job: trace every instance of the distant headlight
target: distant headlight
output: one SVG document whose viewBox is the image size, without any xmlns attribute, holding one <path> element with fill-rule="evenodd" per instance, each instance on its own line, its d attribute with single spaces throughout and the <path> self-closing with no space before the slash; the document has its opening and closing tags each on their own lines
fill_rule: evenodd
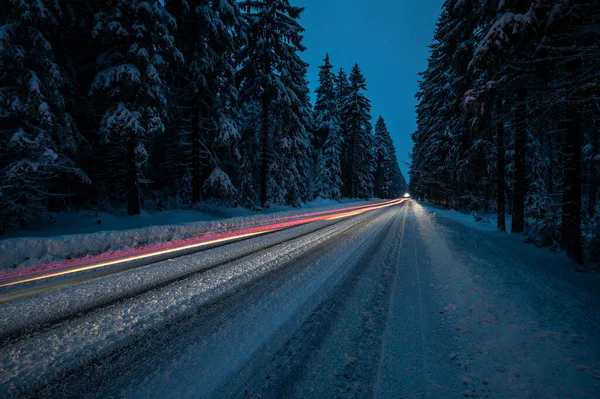
<svg viewBox="0 0 600 399">
<path fill-rule="evenodd" d="M 406 198 L 409 198 L 411 196 L 409 195 L 411 194 L 408 193 L 404 194 L 405 199 Z"/>
</svg>

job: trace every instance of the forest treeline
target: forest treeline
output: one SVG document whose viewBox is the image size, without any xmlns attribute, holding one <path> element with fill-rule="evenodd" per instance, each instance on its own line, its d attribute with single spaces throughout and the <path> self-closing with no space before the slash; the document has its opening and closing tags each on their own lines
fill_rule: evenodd
<svg viewBox="0 0 600 399">
<path fill-rule="evenodd" d="M 600 260 L 600 124 L 600 7 L 597 0 L 446 0 L 438 20 L 427 69 L 421 76 L 418 94 L 418 128 L 413 134 L 414 148 L 410 174 L 411 190 L 435 202 L 452 207 L 469 207 L 476 210 L 498 210 L 498 229 L 505 230 L 506 212 L 512 216 L 512 232 L 527 232 L 527 241 L 535 241 L 538 246 L 562 247 L 573 260 L 581 262 L 587 248 L 595 259 Z"/>
<path fill-rule="evenodd" d="M 319 197 L 328 199 L 381 197 L 390 198 L 400 195 L 406 184 L 397 162 L 394 146 L 383 119 L 379 119 L 373 132 L 365 78 L 356 64 L 348 75 L 341 69 L 335 73 L 328 56 L 320 67 L 315 105 L 311 104 L 307 78 L 307 64 L 300 58 L 304 30 L 298 21 L 303 10 L 284 0 L 66 0 L 5 0 L 1 2 L 0 33 L 0 230 L 29 223 L 45 212 L 80 208 L 113 210 L 125 205 L 129 214 L 138 214 L 143 207 L 165 208 L 188 207 L 208 199 L 253 208 L 282 204 L 296 206 Z"/>
</svg>

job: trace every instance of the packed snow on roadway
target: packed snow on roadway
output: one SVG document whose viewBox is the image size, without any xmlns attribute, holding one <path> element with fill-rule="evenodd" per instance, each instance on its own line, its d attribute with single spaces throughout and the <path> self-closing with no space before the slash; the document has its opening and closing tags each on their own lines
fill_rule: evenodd
<svg viewBox="0 0 600 399">
<path fill-rule="evenodd" d="M 136 288 L 142 282 L 175 272 L 271 245 L 282 238 L 282 244 L 201 274 L 196 274 L 83 315 L 0 348 L 0 360 L 6 375 L 1 384 L 12 384 L 14 393 L 34 390 L 41 398 L 62 395 L 165 397 L 177 392 L 181 397 L 353 397 L 600 398 L 600 276 L 576 273 L 566 256 L 522 243 L 522 236 L 479 229 L 471 223 L 460 223 L 414 201 L 404 205 L 366 213 L 307 235 L 312 226 L 303 226 L 220 248 L 66 288 L 4 305 L 18 319 L 27 309 L 46 306 L 51 313 L 77 295 L 84 298 Z"/>
<path fill-rule="evenodd" d="M 26 229 L 12 231 L 0 236 L 0 270 L 34 266 L 69 259 L 141 247 L 146 245 L 193 237 L 223 231 L 242 226 L 255 226 L 274 218 L 283 219 L 307 213 L 333 210 L 337 208 L 362 205 L 376 201 L 341 200 L 317 200 L 298 208 L 281 206 L 265 209 L 258 212 L 239 207 L 234 208 L 205 206 L 199 210 L 184 210 L 153 212 L 144 211 L 141 215 L 131 216 L 119 216 L 105 212 L 56 213 L 49 215 L 52 221 Z"/>
</svg>

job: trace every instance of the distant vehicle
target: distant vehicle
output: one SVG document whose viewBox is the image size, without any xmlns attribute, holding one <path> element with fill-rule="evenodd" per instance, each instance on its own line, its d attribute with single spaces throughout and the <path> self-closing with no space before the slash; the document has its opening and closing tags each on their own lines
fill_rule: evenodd
<svg viewBox="0 0 600 399">
<path fill-rule="evenodd" d="M 409 193 L 405 193 L 404 196 L 404 198 L 410 198 L 411 197 Z"/>
</svg>

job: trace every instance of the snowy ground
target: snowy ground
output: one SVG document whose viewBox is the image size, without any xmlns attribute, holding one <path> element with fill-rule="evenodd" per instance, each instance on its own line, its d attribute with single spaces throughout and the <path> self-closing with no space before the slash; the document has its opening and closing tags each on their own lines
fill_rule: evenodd
<svg viewBox="0 0 600 399">
<path fill-rule="evenodd" d="M 46 263 L 133 248 L 155 243 L 187 238 L 191 236 L 227 229 L 234 225 L 242 225 L 254 224 L 266 219 L 289 217 L 311 211 L 320 211 L 349 206 L 364 204 L 365 201 L 345 200 L 341 202 L 329 200 L 319 200 L 305 205 L 301 208 L 279 207 L 256 212 L 243 208 L 206 207 L 201 210 L 185 210 L 154 212 L 145 212 L 136 216 L 118 216 L 107 213 L 82 212 L 78 214 L 51 214 L 53 222 L 9 232 L 0 237 L 0 270 L 40 265 Z"/>
<path fill-rule="evenodd" d="M 475 229 L 433 212 L 412 201 L 407 204 L 368 213 L 332 224 L 303 226 L 97 280 L 0 305 L 7 326 L 16 321 L 27 307 L 44 307 L 44 312 L 53 312 L 53 305 L 114 288 L 121 292 L 153 280 L 167 268 L 201 268 L 199 273 L 72 317 L 41 329 L 20 327 L 29 332 L 4 339 L 0 350 L 0 389 L 10 397 L 154 397 L 227 398 L 315 397 L 548 398 L 600 398 L 600 276 L 574 273 L 563 257 L 521 242 L 520 237 Z M 202 266 L 228 259 L 231 253 L 251 253 L 203 272 Z"/>
<path fill-rule="evenodd" d="M 453 210 L 427 203 L 420 203 L 423 207 L 431 212 L 447 218 L 451 219 L 460 223 L 479 230 L 490 231 L 497 231 L 497 223 L 498 213 L 469 212 Z M 511 231 L 512 218 L 511 215 L 506 215 L 505 224 L 506 222 L 506 233 Z"/>
</svg>

